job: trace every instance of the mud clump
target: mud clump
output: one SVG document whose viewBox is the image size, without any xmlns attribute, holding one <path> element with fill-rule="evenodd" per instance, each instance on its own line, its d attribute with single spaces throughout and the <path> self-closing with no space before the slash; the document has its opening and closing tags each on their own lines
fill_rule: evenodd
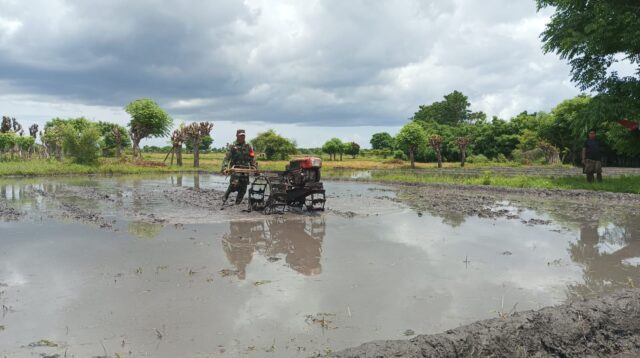
<svg viewBox="0 0 640 358">
<path fill-rule="evenodd" d="M 375 341 L 342 351 L 328 356 L 335 358 L 360 357 L 510 357 L 541 357 L 630 356 L 637 356 L 640 352 L 640 289 L 627 289 L 592 300 L 545 308 L 540 310 L 516 313 L 510 317 L 485 320 L 434 335 L 421 335 L 409 340 Z"/>
<path fill-rule="evenodd" d="M 589 219 L 596 219 L 602 216 L 606 211 L 617 211 L 623 208 L 634 208 L 640 205 L 640 194 L 603 192 L 583 190 L 530 189 L 440 184 L 418 184 L 404 183 L 396 186 L 398 195 L 396 200 L 409 206 L 420 212 L 428 212 L 435 216 L 443 217 L 450 222 L 461 222 L 467 217 L 520 219 L 520 212 L 498 208 L 502 205 L 514 205 L 521 209 L 542 210 L 546 212 L 560 212 L 571 213 L 571 216 Z M 525 225 L 550 225 L 551 221 L 539 219 L 522 220 Z"/>
<path fill-rule="evenodd" d="M 34 193 L 35 193 L 45 198 L 51 199 L 61 210 L 63 216 L 74 219 L 76 221 L 94 224 L 101 228 L 113 229 L 114 220 L 110 222 L 100 215 L 92 211 L 81 208 L 77 205 L 62 201 L 56 194 L 50 193 L 40 189 L 34 189 Z"/>
<path fill-rule="evenodd" d="M 5 202 L 1 201 L 0 202 L 0 220 L 5 221 L 16 221 L 20 219 L 24 214 L 24 213 L 8 206 L 7 206 Z"/>
<path fill-rule="evenodd" d="M 165 198 L 172 202 L 188 206 L 192 206 L 212 210 L 216 210 L 221 209 L 224 192 L 217 190 L 201 189 L 197 189 L 186 187 L 169 188 L 163 191 Z M 230 200 L 234 200 L 235 196 L 232 194 Z"/>
</svg>

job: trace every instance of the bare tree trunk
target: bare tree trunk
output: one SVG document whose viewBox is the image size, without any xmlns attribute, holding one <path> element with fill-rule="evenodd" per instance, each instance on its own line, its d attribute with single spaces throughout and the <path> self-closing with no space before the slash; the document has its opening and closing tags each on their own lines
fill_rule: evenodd
<svg viewBox="0 0 640 358">
<path fill-rule="evenodd" d="M 183 147 L 179 146 L 175 148 L 176 156 L 176 164 L 181 167 L 183 165 L 182 156 L 182 148 Z"/>
<path fill-rule="evenodd" d="M 134 136 L 132 139 L 133 147 L 133 152 L 134 158 L 139 159 L 141 158 L 141 151 L 139 145 L 141 138 L 138 138 Z"/>
<path fill-rule="evenodd" d="M 436 155 L 438 164 L 438 168 L 442 168 L 442 158 L 441 153 L 439 149 L 436 150 Z"/>
<path fill-rule="evenodd" d="M 415 169 L 415 157 L 414 153 L 415 149 L 414 147 L 410 147 L 409 150 L 409 155 L 411 164 L 411 168 L 414 169 Z"/>
<path fill-rule="evenodd" d="M 461 167 L 464 167 L 466 158 L 466 147 L 465 149 L 461 149 Z"/>
<path fill-rule="evenodd" d="M 115 151 L 116 158 L 118 158 L 118 160 L 121 156 L 121 149 L 120 144 L 116 144 Z"/>
<path fill-rule="evenodd" d="M 198 168 L 199 166 L 199 145 L 200 145 L 199 141 L 195 141 L 194 139 L 193 143 L 193 147 L 194 163 L 194 168 Z"/>
</svg>

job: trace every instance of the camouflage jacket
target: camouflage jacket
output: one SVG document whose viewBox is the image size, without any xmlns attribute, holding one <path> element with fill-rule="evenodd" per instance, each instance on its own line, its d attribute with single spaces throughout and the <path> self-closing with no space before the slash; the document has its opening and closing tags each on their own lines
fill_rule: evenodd
<svg viewBox="0 0 640 358">
<path fill-rule="evenodd" d="M 255 166 L 256 164 L 254 156 L 254 151 L 251 145 L 245 142 L 244 144 L 239 144 L 237 141 L 230 145 L 229 144 L 228 150 L 222 163 L 222 170 L 230 166 L 238 165 L 247 166 Z"/>
</svg>

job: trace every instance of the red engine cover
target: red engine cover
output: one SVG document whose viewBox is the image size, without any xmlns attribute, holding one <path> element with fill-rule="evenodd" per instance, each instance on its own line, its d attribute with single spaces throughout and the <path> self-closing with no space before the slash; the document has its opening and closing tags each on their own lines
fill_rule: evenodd
<svg viewBox="0 0 640 358">
<path fill-rule="evenodd" d="M 314 157 L 306 157 L 302 159 L 297 160 L 300 162 L 300 167 L 304 169 L 319 168 L 320 168 L 322 164 L 322 160 L 320 158 Z"/>
</svg>

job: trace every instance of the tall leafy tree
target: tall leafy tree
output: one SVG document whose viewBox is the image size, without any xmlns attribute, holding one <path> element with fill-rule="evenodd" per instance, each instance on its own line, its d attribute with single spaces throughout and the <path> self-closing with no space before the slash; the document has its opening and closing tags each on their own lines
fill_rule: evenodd
<svg viewBox="0 0 640 358">
<path fill-rule="evenodd" d="M 355 159 L 356 156 L 360 154 L 360 145 L 354 142 L 349 142 L 344 144 L 344 153 L 350 155 Z"/>
<path fill-rule="evenodd" d="M 255 149 L 259 152 L 263 152 L 268 160 L 287 159 L 289 155 L 296 153 L 296 145 L 294 141 L 283 137 L 276 133 L 274 130 L 271 129 L 264 132 L 259 133 L 251 142 Z"/>
<path fill-rule="evenodd" d="M 109 155 L 113 153 L 116 157 L 120 157 L 120 152 L 123 147 L 127 147 L 131 145 L 131 140 L 125 128 L 117 124 L 113 123 L 100 121 L 101 122 L 96 123 L 102 137 L 100 144 L 104 155 Z"/>
<path fill-rule="evenodd" d="M 377 150 L 389 149 L 393 149 L 395 144 L 394 139 L 389 133 L 385 132 L 379 132 L 381 133 L 376 133 L 372 135 L 370 142 L 372 149 Z"/>
<path fill-rule="evenodd" d="M 402 127 L 396 138 L 397 145 L 408 152 L 411 163 L 411 167 L 415 169 L 415 155 L 418 148 L 426 143 L 426 134 L 422 126 L 415 122 L 411 122 Z"/>
<path fill-rule="evenodd" d="M 329 154 L 330 158 L 330 159 L 335 160 L 336 158 L 336 154 L 340 154 L 341 158 L 344 150 L 344 145 L 342 141 L 338 138 L 333 138 L 325 142 L 325 143 L 322 147 L 322 151 L 325 153 Z"/>
<path fill-rule="evenodd" d="M 126 112 L 130 114 L 131 120 L 128 125 L 132 139 L 134 156 L 139 158 L 141 154 L 139 144 L 142 139 L 150 137 L 166 137 L 170 132 L 173 123 L 172 119 L 154 100 L 144 98 L 135 100 L 128 104 L 125 108 Z"/>
<path fill-rule="evenodd" d="M 430 105 L 423 105 L 419 106 L 419 110 L 414 114 L 413 120 L 425 122 L 432 121 L 441 124 L 452 125 L 456 125 L 478 121 L 484 121 L 486 115 L 481 112 L 473 113 L 470 109 L 470 103 L 467 96 L 458 91 L 453 91 L 452 93 L 445 95 L 443 101 L 435 102 Z"/>
<path fill-rule="evenodd" d="M 623 117 L 638 118 L 640 114 L 640 40 L 640 4 L 634 0 L 537 0 L 538 8 L 553 7 L 554 13 L 541 36 L 545 52 L 554 52 L 570 63 L 572 78 L 583 90 L 594 91 L 597 95 L 592 104 L 600 113 L 600 121 L 612 121 Z M 635 74 L 621 75 L 612 66 L 621 61 L 625 61 L 635 68 Z"/>
</svg>

